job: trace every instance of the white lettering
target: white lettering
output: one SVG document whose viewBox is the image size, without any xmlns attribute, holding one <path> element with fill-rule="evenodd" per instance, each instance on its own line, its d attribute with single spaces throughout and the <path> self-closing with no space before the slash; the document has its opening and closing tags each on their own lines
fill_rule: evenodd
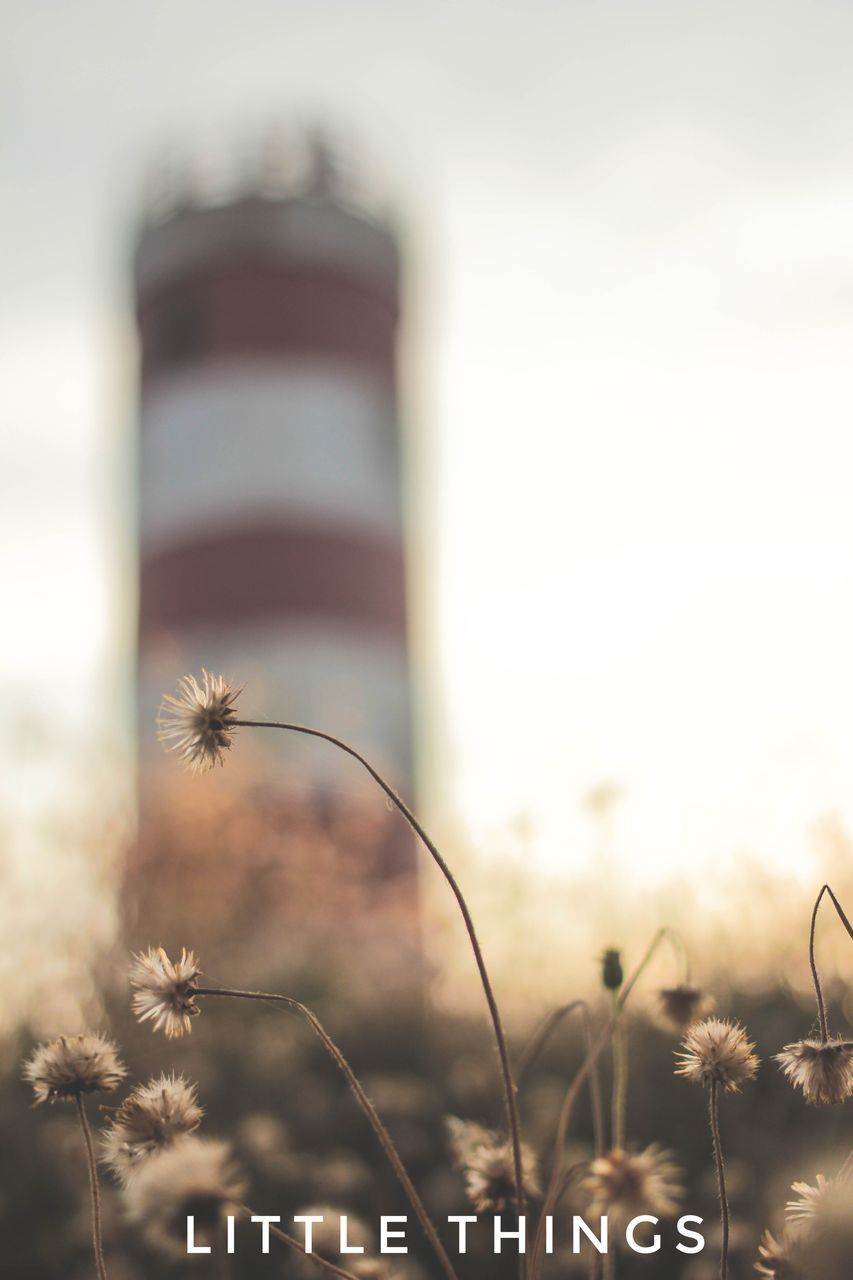
<svg viewBox="0 0 853 1280">
<path fill-rule="evenodd" d="M 449 1216 L 447 1219 L 448 1223 L 456 1223 L 458 1226 L 458 1252 L 463 1256 L 466 1252 L 467 1224 L 477 1222 L 477 1216 Z"/>
<path fill-rule="evenodd" d="M 572 1253 L 580 1253 L 580 1239 L 581 1231 L 585 1234 L 599 1253 L 603 1254 L 607 1252 L 608 1244 L 608 1223 L 605 1217 L 600 1217 L 600 1239 L 596 1237 L 588 1225 L 581 1217 L 573 1216 Z"/>
<path fill-rule="evenodd" d="M 518 1227 L 516 1231 L 502 1229 L 502 1220 L 500 1215 L 496 1215 L 494 1222 L 494 1253 L 499 1255 L 502 1251 L 502 1240 L 516 1240 L 518 1244 L 518 1254 L 524 1254 L 526 1246 L 526 1219 L 523 1215 L 518 1218 Z"/>
<path fill-rule="evenodd" d="M 388 1224 L 393 1223 L 407 1223 L 407 1216 L 382 1216 L 380 1220 L 380 1254 L 406 1254 L 408 1250 L 406 1245 L 393 1245 L 389 1243 L 389 1239 L 405 1240 L 405 1231 L 390 1230 Z"/>
<path fill-rule="evenodd" d="M 679 1234 L 693 1240 L 696 1243 L 689 1247 L 680 1243 L 675 1246 L 678 1251 L 688 1254 L 694 1254 L 702 1251 L 706 1241 L 701 1234 L 685 1226 L 688 1222 L 702 1225 L 704 1220 L 700 1217 L 693 1215 L 685 1215 L 678 1220 L 677 1229 Z"/>
<path fill-rule="evenodd" d="M 187 1220 L 187 1254 L 211 1254 L 211 1246 L 196 1246 L 194 1240 L 194 1215 L 188 1215 Z"/>
</svg>

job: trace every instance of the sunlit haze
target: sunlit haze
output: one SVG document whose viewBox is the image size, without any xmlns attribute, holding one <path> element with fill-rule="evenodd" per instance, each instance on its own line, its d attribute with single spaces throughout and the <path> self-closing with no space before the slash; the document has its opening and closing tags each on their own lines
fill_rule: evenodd
<svg viewBox="0 0 853 1280">
<path fill-rule="evenodd" d="M 753 854 L 777 867 L 808 867 L 811 825 L 829 811 L 853 821 L 853 536 L 849 348 L 853 326 L 853 9 L 836 3 L 554 4 L 231 3 L 5 5 L 1 346 L 4 625 L 0 631 L 4 699 L 16 718 L 57 721 L 84 752 L 127 730 L 134 589 L 132 459 L 134 384 L 128 260 L 139 182 L 162 144 L 235 143 L 277 118 L 322 116 L 363 140 L 397 205 L 409 248 L 404 379 L 423 804 L 437 821 L 459 818 L 482 847 L 523 815 L 538 859 L 549 868 L 585 866 L 602 835 L 586 798 L 605 781 L 619 787 L 607 837 L 628 866 L 658 873 Z M 4 771 L 15 770 L 16 747 L 6 739 Z"/>
</svg>

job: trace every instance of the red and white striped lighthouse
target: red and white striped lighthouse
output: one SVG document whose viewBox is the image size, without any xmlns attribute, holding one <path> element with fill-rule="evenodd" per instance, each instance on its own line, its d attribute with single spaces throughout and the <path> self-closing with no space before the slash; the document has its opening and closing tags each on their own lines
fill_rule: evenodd
<svg viewBox="0 0 853 1280">
<path fill-rule="evenodd" d="M 142 738 L 149 741 L 159 699 L 181 673 L 207 667 L 245 685 L 246 712 L 318 725 L 358 742 L 407 790 L 411 779 L 411 733 L 395 356 L 399 311 L 399 266 L 396 242 L 385 220 L 358 203 L 323 146 L 314 145 L 300 174 L 270 189 L 270 170 L 226 201 L 183 198 L 145 224 L 136 250 L 135 275 L 141 354 L 139 691 Z M 287 749 L 320 784 L 342 776 L 335 751 L 290 742 Z"/>
</svg>

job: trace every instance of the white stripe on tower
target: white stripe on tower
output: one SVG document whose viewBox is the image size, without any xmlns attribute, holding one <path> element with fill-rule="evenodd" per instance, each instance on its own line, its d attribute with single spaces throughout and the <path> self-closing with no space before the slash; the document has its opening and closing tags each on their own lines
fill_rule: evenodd
<svg viewBox="0 0 853 1280">
<path fill-rule="evenodd" d="M 221 362 L 169 381 L 164 391 L 147 396 L 141 421 L 144 444 L 141 461 L 142 536 L 146 555 L 186 536 L 197 538 L 202 531 L 277 519 L 286 510 L 290 521 L 299 513 L 308 523 L 355 526 L 400 539 L 399 481 L 395 443 L 395 406 L 387 386 L 370 372 L 318 360 L 266 359 L 253 362 L 246 358 Z"/>
</svg>

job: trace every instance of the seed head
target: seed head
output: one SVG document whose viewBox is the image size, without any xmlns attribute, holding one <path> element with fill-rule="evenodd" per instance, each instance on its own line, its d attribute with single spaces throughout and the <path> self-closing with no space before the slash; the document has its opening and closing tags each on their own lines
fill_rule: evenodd
<svg viewBox="0 0 853 1280">
<path fill-rule="evenodd" d="M 806 1273 L 800 1264 L 802 1260 L 801 1237 L 786 1224 L 782 1237 L 778 1240 L 768 1231 L 764 1231 L 759 1248 L 759 1261 L 755 1263 L 754 1269 L 760 1276 L 773 1280 L 806 1280 Z"/>
<path fill-rule="evenodd" d="M 474 1121 L 465 1121 L 455 1116 L 446 1116 L 445 1123 L 452 1162 L 456 1169 L 464 1171 L 477 1150 L 493 1141 L 495 1134 Z"/>
<path fill-rule="evenodd" d="M 140 1023 L 152 1019 L 154 1030 L 163 1030 L 168 1038 L 175 1038 L 191 1031 L 191 1018 L 200 1013 L 195 997 L 200 969 L 193 952 L 183 949 L 179 961 L 172 962 L 163 948 L 151 948 L 134 956 L 129 975 L 131 985 L 135 990 L 132 1003 L 133 1010 Z"/>
<path fill-rule="evenodd" d="M 792 1188 L 799 1198 L 786 1205 L 788 1217 L 787 1228 L 795 1233 L 797 1261 L 802 1257 L 802 1273 L 810 1280 L 850 1280 L 850 1260 L 853 1255 L 853 1185 L 844 1178 L 830 1179 L 818 1175 L 815 1187 L 805 1183 L 795 1183 Z"/>
<path fill-rule="evenodd" d="M 658 994 L 658 1019 L 669 1029 L 681 1035 L 694 1023 L 706 1018 L 713 1010 L 715 1002 L 712 996 L 701 988 L 688 983 L 684 983 L 673 987 L 660 990 Z"/>
<path fill-rule="evenodd" d="M 791 1188 L 797 1195 L 798 1199 L 786 1203 L 786 1214 L 789 1221 L 795 1224 L 808 1224 L 822 1212 L 828 1203 L 836 1194 L 837 1184 L 831 1179 L 827 1179 L 823 1174 L 817 1174 L 815 1186 L 801 1181 L 793 1184 Z"/>
<path fill-rule="evenodd" d="M 203 669 L 200 685 L 190 673 L 179 680 L 177 695 L 164 695 L 157 718 L 158 736 L 168 750 L 175 752 L 184 763 L 196 772 L 205 772 L 218 763 L 223 764 L 224 752 L 231 748 L 236 713 L 234 704 L 239 694 L 222 675 L 214 676 Z"/>
<path fill-rule="evenodd" d="M 86 1093 L 113 1091 L 126 1075 L 126 1069 L 119 1059 L 115 1043 L 98 1034 L 88 1032 L 72 1036 L 62 1036 L 50 1042 L 39 1045 L 23 1068 L 23 1076 L 33 1087 L 37 1103 L 74 1100 Z"/>
<path fill-rule="evenodd" d="M 102 1140 L 102 1159 L 123 1183 L 127 1182 L 145 1158 L 173 1144 L 182 1137 L 195 1131 L 199 1126 L 203 1113 L 196 1096 L 196 1088 L 183 1078 L 165 1074 L 136 1089 L 126 1097 L 112 1117 L 111 1122 Z"/>
<path fill-rule="evenodd" d="M 449 1116 L 446 1122 L 454 1165 L 465 1173 L 466 1195 L 477 1213 L 487 1212 L 502 1213 L 513 1207 L 516 1201 L 513 1152 L 511 1142 L 473 1122 L 465 1122 Z M 536 1158 L 530 1148 L 522 1145 L 522 1179 L 526 1195 L 537 1196 L 539 1192 Z"/>
<path fill-rule="evenodd" d="M 758 1070 L 759 1060 L 744 1028 L 738 1024 L 730 1021 L 711 1018 L 690 1027 L 683 1040 L 675 1073 L 701 1085 L 721 1084 L 729 1091 L 737 1091 L 740 1084 L 753 1078 Z"/>
<path fill-rule="evenodd" d="M 801 1088 L 808 1102 L 818 1104 L 840 1104 L 853 1094 L 853 1043 L 836 1039 L 824 1043 L 818 1040 L 808 1039 L 786 1045 L 781 1053 L 775 1056 L 785 1075 L 794 1086 Z"/>
<path fill-rule="evenodd" d="M 189 1136 L 144 1160 L 125 1188 L 125 1201 L 129 1219 L 140 1229 L 150 1244 L 164 1253 L 186 1258 L 187 1217 L 193 1215 L 195 1243 L 211 1243 L 215 1238 L 227 1213 L 238 1205 L 244 1194 L 244 1185 L 232 1162 L 230 1149 L 226 1143 Z"/>
<path fill-rule="evenodd" d="M 640 1153 L 630 1153 L 617 1148 L 591 1162 L 589 1172 L 582 1185 L 590 1200 L 591 1216 L 605 1216 L 623 1226 L 637 1215 L 669 1217 L 677 1213 L 678 1203 L 684 1194 L 680 1170 L 669 1152 L 653 1144 Z"/>
</svg>

